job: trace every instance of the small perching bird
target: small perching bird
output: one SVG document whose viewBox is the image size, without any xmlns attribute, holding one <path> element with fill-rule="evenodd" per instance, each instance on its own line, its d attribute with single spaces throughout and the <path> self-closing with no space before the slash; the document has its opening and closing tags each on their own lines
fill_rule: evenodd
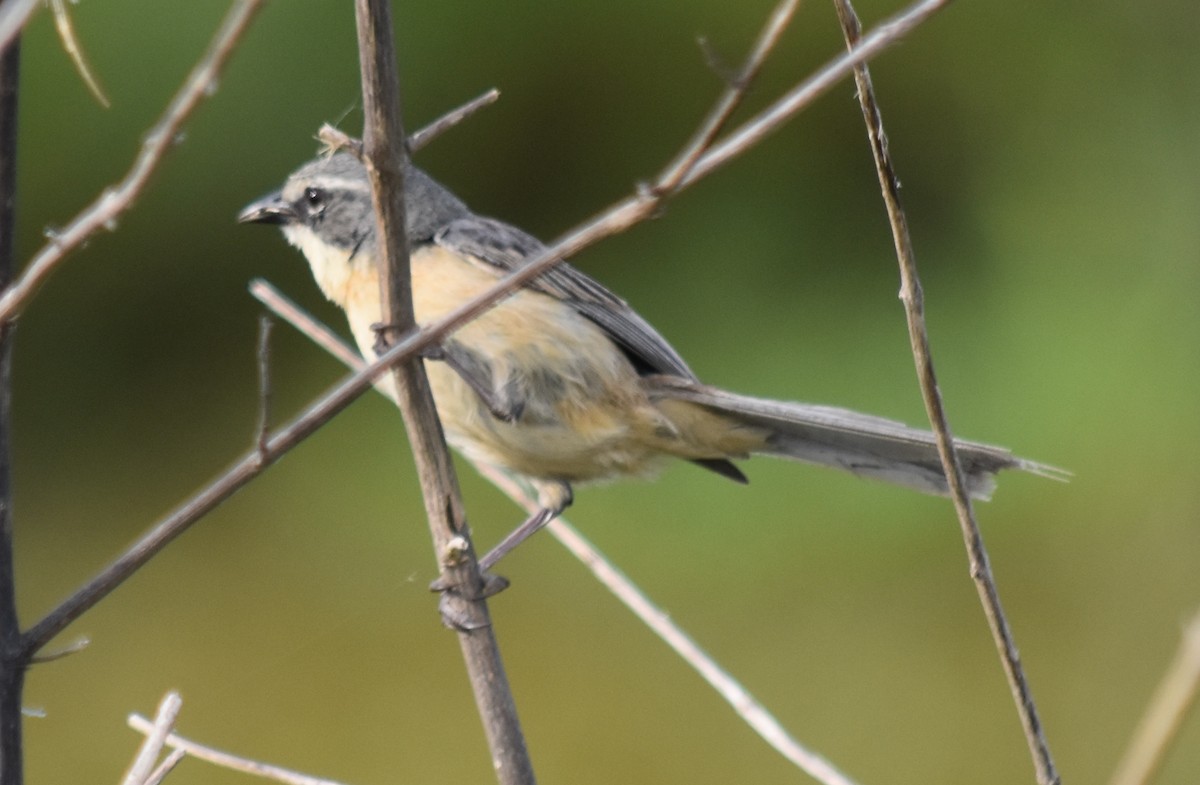
<svg viewBox="0 0 1200 785">
<path fill-rule="evenodd" d="M 661 335 L 622 300 L 593 279 L 563 261 L 452 334 L 427 359 L 426 366 L 438 413 L 449 442 L 472 460 L 490 464 L 525 479 L 536 490 L 541 508 L 480 562 L 485 568 L 571 504 L 573 484 L 652 474 L 669 458 L 681 458 L 743 484 L 747 479 L 732 460 L 764 454 L 828 466 L 933 494 L 948 493 L 933 434 L 889 420 L 834 407 L 752 398 L 704 385 Z M 247 206 L 238 220 L 279 225 L 288 241 L 303 252 L 324 295 L 344 310 L 363 356 L 373 356 L 381 313 L 374 215 L 366 170 L 354 156 L 344 152 L 310 161 L 290 176 L 281 190 Z M 413 306 L 419 325 L 439 318 L 485 290 L 545 248 L 537 239 L 511 225 L 475 214 L 451 192 L 410 163 L 405 170 L 406 227 L 411 249 Z M 1055 478 L 1058 470 L 1013 456 L 1007 449 L 965 441 L 955 442 L 971 497 L 988 499 L 1000 469 L 1017 469 Z"/>
</svg>

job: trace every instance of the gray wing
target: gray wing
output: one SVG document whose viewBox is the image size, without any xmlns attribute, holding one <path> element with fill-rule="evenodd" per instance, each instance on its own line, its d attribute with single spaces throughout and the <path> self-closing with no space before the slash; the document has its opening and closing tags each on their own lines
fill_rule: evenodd
<svg viewBox="0 0 1200 785">
<path fill-rule="evenodd" d="M 680 356 L 660 334 L 621 299 L 595 280 L 565 262 L 561 262 L 528 284 L 530 288 L 567 303 L 584 316 L 602 328 L 628 355 L 640 372 L 668 374 L 695 380 L 695 375 Z M 505 272 L 522 268 L 526 261 L 545 249 L 545 245 L 529 234 L 498 220 L 476 216 L 454 220 L 435 233 L 433 242 L 454 251 L 471 255 Z"/>
</svg>

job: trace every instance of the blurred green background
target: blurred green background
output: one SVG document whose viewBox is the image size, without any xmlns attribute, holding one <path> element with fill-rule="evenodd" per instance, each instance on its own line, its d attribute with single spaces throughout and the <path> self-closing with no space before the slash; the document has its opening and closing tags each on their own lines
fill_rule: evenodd
<svg viewBox="0 0 1200 785">
<path fill-rule="evenodd" d="M 1200 70 L 1195 2 L 1014 5 L 991 0 L 953 6 L 873 64 L 914 233 L 938 370 L 955 431 L 1076 472 L 1070 485 L 1011 475 L 979 513 L 1003 597 L 1065 782 L 1104 782 L 1200 598 L 1200 488 L 1194 462 L 1200 435 Z M 25 702 L 47 714 L 27 721 L 29 782 L 116 782 L 139 740 L 123 724 L 128 711 L 150 712 L 166 689 L 183 692 L 182 733 L 221 747 L 356 785 L 492 781 L 454 636 L 442 629 L 425 587 L 435 570 L 398 414 L 375 395 L 361 401 L 182 538 L 59 640 L 93 639 L 86 652 L 32 671 Z M 362 127 L 351 4 L 281 0 L 270 4 L 134 210 L 70 259 L 22 316 L 15 360 L 17 561 L 22 619 L 27 625 L 249 446 L 256 418 L 255 305 L 245 283 L 263 275 L 344 331 L 339 314 L 320 300 L 303 261 L 273 230 L 235 225 L 235 213 L 312 155 L 320 122 Z M 655 483 L 582 489 L 569 516 L 796 733 L 862 783 L 1032 783 L 1031 765 L 946 502 L 793 464 L 754 461 L 746 489 L 680 464 Z M 663 216 L 574 260 L 640 308 L 708 381 L 748 393 L 837 404 L 922 423 L 886 223 L 852 85 L 844 83 L 763 145 L 672 204 Z M 731 64 L 739 60 L 771 7 L 768 2 L 445 2 L 396 6 L 407 124 L 414 128 L 494 85 L 502 100 L 419 155 L 419 161 L 477 208 L 550 238 L 598 211 L 662 167 L 722 87 L 695 45 L 700 34 Z M 715 695 L 543 534 L 503 565 L 515 586 L 492 603 L 501 642 L 542 782 L 807 782 L 750 732 Z M 24 39 L 19 241 L 21 259 L 127 168 L 141 138 L 208 42 L 227 4 L 115 0 L 72 7 L 79 37 L 114 106 L 104 111 L 87 94 L 41 12 Z M 746 113 L 765 104 L 843 46 L 831 6 L 808 3 L 755 87 Z M 272 342 L 277 419 L 284 419 L 342 376 L 341 367 L 283 325 Z M 478 540 L 491 544 L 520 518 L 519 511 L 463 465 L 462 484 Z M 1164 768 L 1162 785 L 1200 780 L 1200 718 L 1191 717 Z M 244 782 L 243 777 L 188 761 L 169 780 L 175 784 Z M 875 1 L 859 9 L 870 23 L 900 7 Z"/>
</svg>

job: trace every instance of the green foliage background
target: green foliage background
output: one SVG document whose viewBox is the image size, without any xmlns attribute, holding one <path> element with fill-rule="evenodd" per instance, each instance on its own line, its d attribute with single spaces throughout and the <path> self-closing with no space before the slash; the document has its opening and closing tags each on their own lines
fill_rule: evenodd
<svg viewBox="0 0 1200 785">
<path fill-rule="evenodd" d="M 1104 782 L 1200 598 L 1200 492 L 1194 455 L 1200 438 L 1200 166 L 1200 87 L 1194 2 L 1026 4 L 958 3 L 873 64 L 925 281 L 935 357 L 955 431 L 1076 472 L 1070 485 L 1011 475 L 980 513 L 998 580 L 1065 782 Z M 138 741 L 122 722 L 173 687 L 185 696 L 181 732 L 224 748 L 354 784 L 490 781 L 489 765 L 453 636 L 441 629 L 425 585 L 435 572 L 398 415 L 375 398 L 363 400 L 195 528 L 62 638 L 91 637 L 87 652 L 32 671 L 26 699 L 47 717 L 27 720 L 29 782 L 115 782 Z M 234 225 L 234 214 L 315 152 L 314 131 L 325 120 L 357 133 L 361 119 L 351 4 L 277 0 L 258 19 L 219 87 L 132 212 L 70 260 L 22 317 L 15 361 L 16 507 L 20 609 L 27 625 L 249 445 L 255 420 L 255 307 L 245 282 L 264 275 L 343 329 L 313 287 L 302 259 L 272 231 Z M 1027 751 L 980 611 L 949 504 L 816 469 L 756 461 L 746 489 L 679 465 L 657 482 L 582 490 L 570 517 L 807 743 L 864 783 L 1032 783 Z M 921 423 L 890 242 L 851 84 L 846 82 L 765 144 L 673 204 L 662 217 L 575 260 L 642 310 L 709 381 L 752 394 L 830 402 Z M 721 86 L 694 45 L 700 33 L 732 64 L 740 58 L 770 8 L 766 2 L 446 2 L 396 6 L 408 125 L 417 126 L 494 85 L 502 101 L 423 152 L 418 160 L 476 207 L 551 239 L 653 175 L 686 138 Z M 515 586 L 493 603 L 505 657 L 542 782 L 804 782 L 545 535 L 503 565 Z M 19 212 L 21 258 L 127 168 L 139 140 L 208 42 L 226 4 L 117 0 L 72 7 L 81 40 L 114 105 L 103 111 L 85 92 L 42 13 L 25 38 Z M 810 2 L 755 88 L 750 109 L 763 105 L 842 47 L 831 7 Z M 275 408 L 281 421 L 343 375 L 337 364 L 283 326 L 274 337 Z M 520 513 L 464 466 L 463 484 L 476 535 L 489 544 L 515 523 Z M 1190 719 L 1159 782 L 1180 785 L 1200 778 L 1200 720 Z M 172 775 L 174 785 L 245 781 L 193 761 Z M 899 8 L 873 1 L 860 9 L 869 22 Z"/>
</svg>

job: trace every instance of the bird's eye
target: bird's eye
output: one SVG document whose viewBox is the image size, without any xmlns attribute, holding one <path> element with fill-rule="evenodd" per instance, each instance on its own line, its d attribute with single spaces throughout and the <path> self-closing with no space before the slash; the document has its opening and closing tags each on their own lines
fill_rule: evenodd
<svg viewBox="0 0 1200 785">
<path fill-rule="evenodd" d="M 312 208 L 319 208 L 325 203 L 325 191 L 314 187 L 310 187 L 305 190 L 304 199 L 308 206 Z"/>
</svg>

